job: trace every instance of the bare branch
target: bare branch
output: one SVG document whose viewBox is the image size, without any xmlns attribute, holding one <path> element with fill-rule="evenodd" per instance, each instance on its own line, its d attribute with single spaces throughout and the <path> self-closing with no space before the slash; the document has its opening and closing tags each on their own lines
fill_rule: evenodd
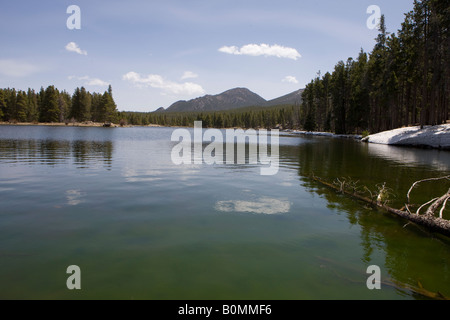
<svg viewBox="0 0 450 320">
<path fill-rule="evenodd" d="M 424 207 L 433 202 L 439 199 L 440 198 L 435 198 L 433 199 L 419 207 L 417 211 L 416 210 L 416 215 L 419 215 L 420 214 L 420 210 Z"/>
<path fill-rule="evenodd" d="M 443 217 L 443 213 L 445 209 L 446 205 L 447 202 L 450 197 L 447 197 L 444 202 L 442 208 L 441 207 L 440 213 L 439 215 L 442 220 Z"/>
<path fill-rule="evenodd" d="M 446 201 L 449 196 L 450 198 L 450 188 L 447 193 L 441 197 L 439 198 L 430 206 L 426 212 L 426 215 L 432 216 L 435 212 L 442 204 L 442 203 Z"/>
<path fill-rule="evenodd" d="M 368 188 L 366 187 L 368 186 L 364 186 L 365 190 L 369 192 L 370 194 L 370 199 L 374 200 L 372 199 L 374 198 L 372 193 L 370 189 Z"/>
<path fill-rule="evenodd" d="M 405 207 L 407 211 L 411 216 L 412 214 L 407 204 L 405 204 Z"/>
<path fill-rule="evenodd" d="M 409 205 L 410 201 L 410 194 L 415 187 L 420 183 L 423 182 L 434 181 L 443 180 L 445 179 L 450 180 L 450 175 L 446 176 L 437 178 L 433 178 L 425 179 L 417 181 L 412 185 L 407 194 L 407 202 Z"/>
</svg>

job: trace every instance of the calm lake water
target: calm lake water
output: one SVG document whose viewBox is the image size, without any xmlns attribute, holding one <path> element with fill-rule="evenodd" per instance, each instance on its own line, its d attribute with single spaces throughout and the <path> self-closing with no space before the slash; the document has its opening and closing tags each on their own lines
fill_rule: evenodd
<svg viewBox="0 0 450 320">
<path fill-rule="evenodd" d="M 260 165 L 173 165 L 170 152 L 176 143 L 171 141 L 172 128 L 96 128 L 17 126 L 0 126 L 0 299 L 344 299 L 424 299 L 422 295 L 414 293 L 413 287 L 450 296 L 450 239 L 430 233 L 389 214 L 334 192 L 310 179 L 311 173 L 330 181 L 347 176 L 374 190 L 377 184 L 386 183 L 391 190 L 392 206 L 402 208 L 409 186 L 416 180 L 450 174 L 450 152 L 370 145 L 351 140 L 322 137 L 280 136 L 280 170 L 276 176 L 260 176 Z M 424 202 L 448 190 L 448 184 L 425 184 L 412 197 L 419 202 Z M 381 290 L 369 290 L 366 285 L 367 266 L 379 265 L 382 278 Z M 66 268 L 74 264 L 81 268 L 81 290 L 68 290 Z"/>
</svg>

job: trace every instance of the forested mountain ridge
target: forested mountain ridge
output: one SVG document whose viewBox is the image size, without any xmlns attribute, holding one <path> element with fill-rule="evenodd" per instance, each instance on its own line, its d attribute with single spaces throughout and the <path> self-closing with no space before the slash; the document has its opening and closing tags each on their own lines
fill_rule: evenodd
<svg viewBox="0 0 450 320">
<path fill-rule="evenodd" d="M 277 98 L 267 101 L 266 106 L 288 105 L 300 105 L 302 102 L 302 96 L 304 89 L 300 89 L 298 90 L 293 92 L 278 98 Z"/>
<path fill-rule="evenodd" d="M 268 101 L 246 88 L 234 88 L 217 95 L 208 95 L 187 101 L 177 101 L 164 111 L 171 112 L 190 112 L 223 111 L 253 106 L 258 106 L 262 107 L 267 106 L 271 106 L 285 104 L 300 104 L 301 100 L 301 95 L 302 89 L 279 98 Z"/>
</svg>

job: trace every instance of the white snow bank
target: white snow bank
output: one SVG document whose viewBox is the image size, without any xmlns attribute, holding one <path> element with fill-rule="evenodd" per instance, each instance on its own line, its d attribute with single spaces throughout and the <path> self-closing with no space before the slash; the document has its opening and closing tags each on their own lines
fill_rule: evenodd
<svg viewBox="0 0 450 320">
<path fill-rule="evenodd" d="M 450 149 L 450 124 L 444 124 L 446 125 L 430 126 L 426 126 L 422 129 L 419 127 L 407 127 L 383 132 L 365 137 L 362 141 L 379 144 L 393 145 L 414 146 L 432 147 L 433 148 Z"/>
</svg>

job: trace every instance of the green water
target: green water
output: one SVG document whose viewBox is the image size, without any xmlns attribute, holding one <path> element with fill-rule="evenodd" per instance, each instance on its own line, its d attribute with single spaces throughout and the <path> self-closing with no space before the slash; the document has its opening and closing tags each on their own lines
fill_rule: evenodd
<svg viewBox="0 0 450 320">
<path fill-rule="evenodd" d="M 420 283 L 426 290 L 450 296 L 450 242 L 448 238 L 429 233 L 414 225 L 336 193 L 310 179 L 312 173 L 330 181 L 340 177 L 349 177 L 373 189 L 385 181 L 392 193 L 392 206 L 401 208 L 410 185 L 416 180 L 450 174 L 450 152 L 362 144 L 356 141 L 319 137 L 280 137 L 280 170 L 276 176 L 261 176 L 259 165 L 173 165 L 170 155 L 174 144 L 170 139 L 173 128 L 101 128 L 0 126 L 0 299 L 338 299 L 422 299 L 426 298 L 410 289 Z M 412 195 L 418 202 L 432 198 L 449 185 L 428 183 Z M 366 267 L 377 264 L 381 269 L 382 281 L 381 290 L 368 290 Z M 81 290 L 68 290 L 66 268 L 75 264 L 81 268 Z"/>
</svg>

